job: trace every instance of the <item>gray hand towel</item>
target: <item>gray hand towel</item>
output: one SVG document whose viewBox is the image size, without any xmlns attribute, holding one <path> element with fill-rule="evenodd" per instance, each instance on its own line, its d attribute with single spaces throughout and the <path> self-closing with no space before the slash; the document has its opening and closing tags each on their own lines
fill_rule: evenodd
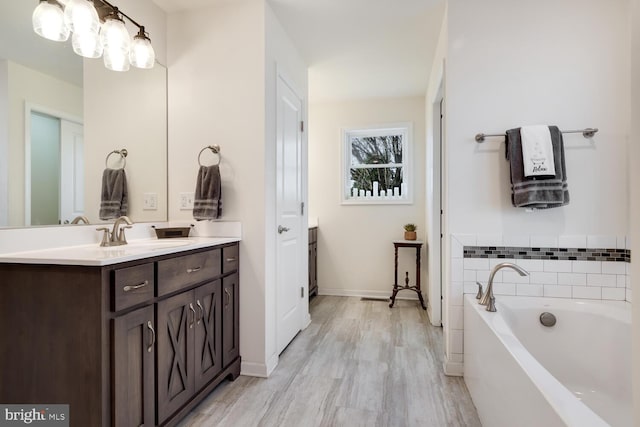
<svg viewBox="0 0 640 427">
<path fill-rule="evenodd" d="M 99 216 L 100 220 L 105 220 L 117 218 L 121 216 L 126 216 L 128 211 L 128 193 L 125 169 L 105 169 L 102 178 L 101 201 Z"/>
<path fill-rule="evenodd" d="M 506 157 L 510 164 L 510 176 L 512 187 L 512 206 L 536 209 L 545 209 L 563 206 L 568 204 L 570 200 L 567 183 L 564 149 L 562 134 L 557 126 L 549 126 L 553 148 L 554 161 L 556 176 L 541 177 L 525 177 L 521 141 L 520 128 L 511 129 L 506 132 Z"/>
<path fill-rule="evenodd" d="M 193 217 L 197 220 L 207 220 L 220 218 L 222 212 L 221 183 L 220 170 L 217 164 L 212 166 L 200 166 L 198 173 L 194 198 Z"/>
</svg>

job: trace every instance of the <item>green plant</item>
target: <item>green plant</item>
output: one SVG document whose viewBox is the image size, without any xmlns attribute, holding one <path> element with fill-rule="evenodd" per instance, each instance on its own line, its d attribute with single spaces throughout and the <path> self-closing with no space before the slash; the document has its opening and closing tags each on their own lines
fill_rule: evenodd
<svg viewBox="0 0 640 427">
<path fill-rule="evenodd" d="M 418 227 L 414 224 L 410 223 L 404 225 L 404 230 L 408 232 L 415 232 L 417 228 Z"/>
</svg>

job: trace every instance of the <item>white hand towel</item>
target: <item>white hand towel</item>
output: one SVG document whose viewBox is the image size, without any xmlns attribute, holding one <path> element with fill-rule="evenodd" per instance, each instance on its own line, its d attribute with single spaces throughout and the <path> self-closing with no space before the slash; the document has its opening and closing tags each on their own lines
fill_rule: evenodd
<svg viewBox="0 0 640 427">
<path fill-rule="evenodd" d="M 522 150 L 523 154 L 524 174 L 525 177 L 534 176 L 551 176 L 556 175 L 552 141 L 548 126 L 542 125 L 536 125 L 534 126 L 523 126 L 521 130 Z"/>
</svg>

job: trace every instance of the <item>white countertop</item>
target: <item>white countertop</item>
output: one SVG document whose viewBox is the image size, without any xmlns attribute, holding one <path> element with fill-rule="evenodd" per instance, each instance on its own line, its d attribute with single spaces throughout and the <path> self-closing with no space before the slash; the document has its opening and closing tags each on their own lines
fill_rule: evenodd
<svg viewBox="0 0 640 427">
<path fill-rule="evenodd" d="M 94 266 L 104 266 L 163 255 L 178 253 L 184 251 L 203 248 L 240 241 L 240 238 L 230 237 L 188 237 L 190 238 L 162 239 L 131 239 L 127 245 L 108 247 L 101 247 L 97 244 L 80 245 L 10 253 L 4 253 L 0 255 L 0 263 L 35 264 L 71 265 Z"/>
</svg>

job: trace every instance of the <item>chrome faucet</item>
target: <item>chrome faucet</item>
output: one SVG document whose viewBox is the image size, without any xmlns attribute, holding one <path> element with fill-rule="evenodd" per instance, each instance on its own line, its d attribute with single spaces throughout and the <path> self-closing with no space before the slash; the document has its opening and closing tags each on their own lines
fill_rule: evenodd
<svg viewBox="0 0 640 427">
<path fill-rule="evenodd" d="M 496 311 L 495 302 L 495 298 L 493 294 L 493 282 L 495 274 L 501 269 L 506 268 L 510 268 L 514 270 L 520 274 L 520 276 L 525 276 L 529 274 L 528 272 L 521 267 L 515 264 L 509 262 L 505 262 L 497 265 L 491 270 L 487 286 L 487 289 L 483 296 L 479 299 L 479 304 L 487 306 L 487 311 L 494 312 Z M 479 291 L 481 293 L 481 286 Z"/>
<path fill-rule="evenodd" d="M 125 233 L 125 228 L 131 228 L 133 222 L 126 216 L 121 216 L 115 220 L 112 231 L 111 231 L 106 227 L 98 228 L 97 231 L 102 231 L 104 232 L 100 246 L 104 247 L 126 245 L 127 243 Z M 121 225 L 125 223 L 128 225 Z"/>
<path fill-rule="evenodd" d="M 86 224 L 90 224 L 89 219 L 85 216 L 76 216 L 71 222 L 71 224 L 78 224 L 82 222 L 83 222 Z"/>
</svg>

